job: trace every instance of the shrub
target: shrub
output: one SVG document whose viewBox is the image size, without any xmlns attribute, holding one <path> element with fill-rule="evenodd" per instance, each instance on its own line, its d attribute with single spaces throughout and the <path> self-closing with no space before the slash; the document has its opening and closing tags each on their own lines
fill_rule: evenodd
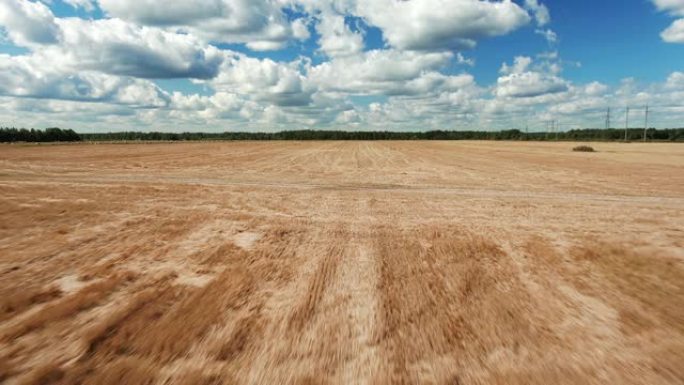
<svg viewBox="0 0 684 385">
<path fill-rule="evenodd" d="M 595 152 L 594 148 L 590 146 L 582 145 L 583 146 L 578 146 L 573 148 L 573 151 L 576 152 Z"/>
</svg>

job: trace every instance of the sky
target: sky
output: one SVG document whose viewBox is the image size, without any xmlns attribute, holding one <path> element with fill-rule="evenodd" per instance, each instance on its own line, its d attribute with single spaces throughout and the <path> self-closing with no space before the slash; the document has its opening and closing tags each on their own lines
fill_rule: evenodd
<svg viewBox="0 0 684 385">
<path fill-rule="evenodd" d="M 552 125 L 561 129 L 604 127 L 609 107 L 611 127 L 644 127 L 645 107 L 649 105 L 651 127 L 684 127 L 684 0 L 183 0 L 0 0 L 0 126 L 43 128 L 57 126 L 82 132 L 137 131 L 276 131 L 298 129 L 383 130 L 401 131 L 518 129 L 544 131 Z"/>
</svg>

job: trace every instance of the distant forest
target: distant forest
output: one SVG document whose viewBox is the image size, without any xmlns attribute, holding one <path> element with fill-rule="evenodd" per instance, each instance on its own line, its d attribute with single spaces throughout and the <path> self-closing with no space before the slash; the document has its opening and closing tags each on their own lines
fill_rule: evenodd
<svg viewBox="0 0 684 385">
<path fill-rule="evenodd" d="M 229 141 L 252 140 L 260 141 L 277 140 L 504 140 L 527 141 L 625 141 L 625 129 L 584 129 L 561 132 L 536 132 L 526 133 L 517 129 L 500 131 L 438 131 L 416 132 L 366 131 L 326 131 L 308 130 L 286 131 L 271 133 L 235 132 L 211 133 L 188 132 L 180 133 L 150 132 L 78 133 L 70 129 L 50 128 L 44 130 L 7 128 L 0 128 L 0 142 L 64 142 L 87 141 L 194 141 L 225 140 Z M 646 139 L 650 141 L 684 141 L 684 129 L 659 129 L 651 128 L 646 131 Z M 644 136 L 644 129 L 628 129 L 627 134 L 627 141 L 642 141 Z"/>
<path fill-rule="evenodd" d="M 76 132 L 70 129 L 48 128 L 44 130 L 7 128 L 0 128 L 0 142 L 74 142 L 83 140 Z"/>
</svg>

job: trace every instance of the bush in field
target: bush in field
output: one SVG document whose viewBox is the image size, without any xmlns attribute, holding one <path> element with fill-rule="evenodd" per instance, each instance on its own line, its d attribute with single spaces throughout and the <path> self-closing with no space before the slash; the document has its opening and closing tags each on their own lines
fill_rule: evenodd
<svg viewBox="0 0 684 385">
<path fill-rule="evenodd" d="M 576 152 L 595 152 L 594 148 L 590 146 L 582 145 L 583 146 L 578 146 L 573 148 L 573 151 Z"/>
</svg>

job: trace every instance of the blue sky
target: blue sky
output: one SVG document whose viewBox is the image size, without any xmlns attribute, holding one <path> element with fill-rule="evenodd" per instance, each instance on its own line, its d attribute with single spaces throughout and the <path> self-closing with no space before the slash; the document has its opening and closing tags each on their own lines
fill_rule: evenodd
<svg viewBox="0 0 684 385">
<path fill-rule="evenodd" d="M 502 129 L 531 125 L 542 129 L 548 120 L 562 121 L 567 128 L 599 126 L 608 106 L 618 115 L 628 104 L 636 113 L 648 103 L 654 109 L 654 126 L 684 125 L 684 0 L 605 0 L 599 1 L 521 0 L 517 1 L 443 0 L 191 0 L 171 3 L 151 0 L 0 0 L 0 125 L 37 126 L 61 125 L 82 130 L 250 130 L 267 131 L 296 128 L 428 130 L 433 129 Z"/>
</svg>

